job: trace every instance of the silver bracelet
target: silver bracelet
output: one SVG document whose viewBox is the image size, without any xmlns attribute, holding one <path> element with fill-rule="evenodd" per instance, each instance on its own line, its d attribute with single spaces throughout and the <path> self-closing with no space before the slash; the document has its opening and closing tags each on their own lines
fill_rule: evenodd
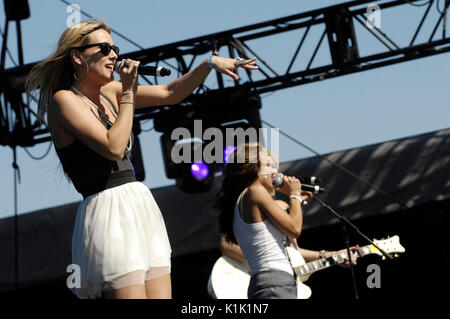
<svg viewBox="0 0 450 319">
<path fill-rule="evenodd" d="M 211 55 L 208 59 L 208 60 L 207 64 L 210 69 L 213 69 L 214 67 L 212 61 L 212 60 L 214 56 L 215 55 Z"/>
<path fill-rule="evenodd" d="M 294 198 L 298 200 L 299 200 L 300 204 L 300 206 L 303 202 L 303 200 L 300 196 L 292 194 L 293 195 L 288 196 L 291 198 Z"/>
<path fill-rule="evenodd" d="M 210 69 L 214 69 L 214 64 L 213 66 L 212 60 L 214 56 L 218 56 L 218 51 L 216 50 L 214 50 L 213 54 L 208 58 L 207 65 L 208 65 Z"/>
</svg>

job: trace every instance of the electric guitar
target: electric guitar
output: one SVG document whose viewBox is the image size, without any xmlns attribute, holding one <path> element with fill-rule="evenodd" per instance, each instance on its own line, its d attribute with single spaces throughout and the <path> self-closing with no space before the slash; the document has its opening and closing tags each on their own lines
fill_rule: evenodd
<svg viewBox="0 0 450 319">
<path fill-rule="evenodd" d="M 209 278 L 207 287 L 209 295 L 213 298 L 218 299 L 247 299 L 247 291 L 250 279 L 249 269 L 247 265 L 227 256 L 221 256 L 215 263 Z M 306 263 L 299 251 L 290 247 L 286 247 L 287 251 L 297 278 L 297 299 L 309 299 L 312 293 L 311 289 L 306 285 L 303 282 L 308 280 L 313 273 L 327 268 L 336 265 L 344 263 L 347 256 L 346 252 L 326 258 L 322 258 L 317 260 Z M 394 257 L 398 257 L 397 253 L 401 253 L 405 252 L 405 248 L 400 244 L 399 236 L 397 235 L 390 238 L 382 240 L 373 240 L 376 245 L 388 253 L 395 253 Z M 356 251 L 350 253 L 357 258 L 371 254 L 377 254 L 384 257 L 380 251 L 374 245 L 367 245 L 360 248 L 361 255 Z"/>
</svg>

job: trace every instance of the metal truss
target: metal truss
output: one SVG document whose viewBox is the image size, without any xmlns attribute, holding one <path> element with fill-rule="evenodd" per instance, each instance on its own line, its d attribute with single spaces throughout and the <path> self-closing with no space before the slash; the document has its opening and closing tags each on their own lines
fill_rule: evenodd
<svg viewBox="0 0 450 319">
<path fill-rule="evenodd" d="M 230 80 L 216 71 L 216 77 L 205 82 L 191 95 L 181 103 L 181 107 L 165 106 L 152 107 L 137 111 L 135 117 L 136 122 L 153 117 L 158 130 L 164 131 L 164 125 L 158 125 L 156 121 L 162 121 L 171 114 L 196 110 L 207 110 L 207 105 L 220 105 L 233 102 L 234 95 L 241 100 L 243 96 L 259 97 L 260 94 L 386 66 L 448 52 L 450 48 L 450 38 L 446 33 L 446 20 L 450 0 L 439 1 L 435 0 L 424 1 L 414 0 L 362 0 L 348 2 L 324 8 L 212 34 L 125 54 L 120 57 L 140 60 L 143 65 L 149 63 L 170 68 L 179 75 L 185 74 L 215 50 L 222 56 L 250 58 L 254 56 L 258 57 L 259 72 L 247 72 L 242 69 L 238 69 L 239 81 Z M 34 64 L 30 64 L 3 71 L 1 75 L 1 111 L 0 141 L 1 145 L 30 145 L 50 140 L 46 131 L 35 119 L 35 114 L 22 98 L 24 79 Z M 418 17 L 409 39 L 394 40 L 396 30 L 384 25 L 378 28 L 376 18 L 377 13 L 384 19 L 389 16 L 396 20 L 395 29 L 400 26 L 402 18 Z M 281 62 L 276 56 L 272 61 L 263 55 L 271 45 L 286 38 L 293 52 L 282 52 L 289 57 Z M 142 77 L 145 82 L 152 84 L 158 83 L 156 78 Z M 435 5 L 437 10 L 431 10 Z M 305 53 L 308 49 L 312 52 Z M 279 36 L 281 40 L 275 40 Z"/>
</svg>

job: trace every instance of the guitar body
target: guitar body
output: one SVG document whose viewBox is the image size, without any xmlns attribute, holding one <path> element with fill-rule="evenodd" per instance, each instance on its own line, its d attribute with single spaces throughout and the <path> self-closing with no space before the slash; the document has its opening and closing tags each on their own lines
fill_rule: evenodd
<svg viewBox="0 0 450 319">
<path fill-rule="evenodd" d="M 247 291 L 250 279 L 249 270 L 246 265 L 234 259 L 227 256 L 222 256 L 214 264 L 208 283 L 208 291 L 211 297 L 218 299 L 247 299 Z"/>
<path fill-rule="evenodd" d="M 311 296 L 312 292 L 309 286 L 306 285 L 302 282 L 304 282 L 308 279 L 311 274 L 305 274 L 307 275 L 299 276 L 297 274 L 297 299 L 309 299 Z M 286 247 L 287 253 L 290 259 L 291 264 L 294 269 L 302 266 L 306 264 L 306 263 L 303 257 L 298 250 L 295 249 L 290 247 Z"/>
<path fill-rule="evenodd" d="M 218 299 L 247 299 L 247 292 L 250 280 L 249 270 L 248 266 L 234 259 L 227 256 L 222 256 L 215 263 L 208 281 L 208 291 L 211 297 Z M 297 299 L 308 299 L 312 293 L 311 289 L 300 281 L 297 279 Z M 288 247 L 288 252 L 293 266 L 300 266 L 306 263 L 300 253 L 296 250 Z"/>
</svg>

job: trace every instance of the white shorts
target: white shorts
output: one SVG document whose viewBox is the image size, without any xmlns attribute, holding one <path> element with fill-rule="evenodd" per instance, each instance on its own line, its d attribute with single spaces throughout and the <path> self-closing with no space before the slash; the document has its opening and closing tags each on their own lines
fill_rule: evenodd
<svg viewBox="0 0 450 319">
<path fill-rule="evenodd" d="M 170 273 L 170 263 L 171 249 L 164 221 L 158 206 L 147 186 L 139 182 L 132 182 L 100 192 L 88 197 L 82 201 L 77 211 L 75 225 L 72 240 L 72 263 L 80 267 L 80 287 L 71 289 L 78 298 L 96 298 L 101 296 L 103 291 L 122 288 L 130 285 L 144 284 L 144 281 L 153 279 Z"/>
<path fill-rule="evenodd" d="M 153 267 L 147 270 L 139 270 L 131 272 L 119 277 L 103 283 L 102 287 L 102 291 L 108 291 L 115 290 L 126 287 L 130 286 L 141 285 L 145 285 L 145 281 L 154 279 L 170 274 L 171 270 L 169 265 L 165 267 Z"/>
</svg>

